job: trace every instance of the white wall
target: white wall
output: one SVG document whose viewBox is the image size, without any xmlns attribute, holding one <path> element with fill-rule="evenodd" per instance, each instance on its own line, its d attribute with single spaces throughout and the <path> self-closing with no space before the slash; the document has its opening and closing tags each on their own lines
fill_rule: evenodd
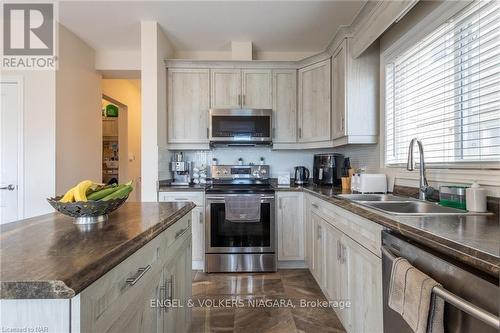
<svg viewBox="0 0 500 333">
<path fill-rule="evenodd" d="M 491 170 L 483 169 L 479 168 L 474 170 L 460 169 L 427 169 L 427 177 L 431 186 L 437 188 L 441 185 L 457 184 L 458 185 L 469 185 L 472 181 L 476 180 L 488 189 L 489 195 L 496 196 L 500 196 L 500 170 Z M 382 53 L 390 47 L 424 18 L 443 4 L 453 6 L 454 2 L 447 3 L 443 1 L 421 1 L 400 21 L 385 32 L 380 39 L 380 52 Z M 419 175 L 418 171 L 410 172 L 403 168 L 385 168 L 384 161 L 383 149 L 381 149 L 380 164 L 381 171 L 388 174 L 391 187 L 395 178 L 396 184 L 407 186 L 418 187 L 418 183 Z M 381 129 L 380 146 L 383 147 L 384 137 L 384 100 L 381 94 L 380 109 L 381 107 L 380 127 Z M 381 82 L 382 88 L 385 82 Z"/>
<path fill-rule="evenodd" d="M 56 73 L 56 192 L 60 195 L 80 181 L 86 179 L 100 181 L 102 177 L 102 140 L 100 75 L 95 71 L 95 55 L 94 50 L 64 26 L 60 25 L 59 30 L 59 67 Z"/>
<path fill-rule="evenodd" d="M 141 174 L 141 90 L 140 92 L 141 85 L 140 80 L 110 79 L 102 79 L 102 93 L 126 105 L 128 110 L 128 124 L 127 128 L 128 146 L 128 154 L 133 154 L 135 158 L 133 161 L 128 161 L 128 175 L 130 179 L 134 181 L 136 191 L 132 192 L 129 198 L 130 201 L 140 201 L 140 190 L 138 187 Z"/>
<path fill-rule="evenodd" d="M 142 135 L 141 150 L 142 154 L 141 169 L 141 201 L 157 201 L 157 189 L 156 184 L 158 180 L 158 157 L 159 147 L 165 147 L 167 134 L 166 109 L 166 69 L 164 63 L 164 59 L 173 57 L 173 49 L 157 22 L 151 21 L 143 21 L 141 24 L 141 83 Z"/>
<path fill-rule="evenodd" d="M 183 59 L 206 60 L 232 60 L 232 54 L 231 50 L 225 51 L 188 51 L 176 50 L 173 59 Z M 253 55 L 254 60 L 282 61 L 296 61 L 301 60 L 318 53 L 316 52 L 263 52 L 254 50 Z"/>
<path fill-rule="evenodd" d="M 141 55 L 140 50 L 96 50 L 95 55 L 95 70 L 127 70 L 131 71 L 140 70 L 141 66 Z"/>
</svg>

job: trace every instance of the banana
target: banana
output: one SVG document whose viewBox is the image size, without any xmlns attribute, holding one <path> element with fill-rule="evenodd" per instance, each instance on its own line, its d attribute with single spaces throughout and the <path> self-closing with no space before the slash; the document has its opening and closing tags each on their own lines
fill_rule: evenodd
<svg viewBox="0 0 500 333">
<path fill-rule="evenodd" d="M 75 201 L 87 201 L 86 193 L 89 188 L 93 185 L 93 182 L 89 180 L 85 180 L 85 181 L 80 182 L 75 188 L 73 191 L 74 193 Z"/>
<path fill-rule="evenodd" d="M 59 201 L 64 203 L 73 202 L 74 200 L 74 192 L 75 188 L 70 188 L 65 194 Z"/>
</svg>

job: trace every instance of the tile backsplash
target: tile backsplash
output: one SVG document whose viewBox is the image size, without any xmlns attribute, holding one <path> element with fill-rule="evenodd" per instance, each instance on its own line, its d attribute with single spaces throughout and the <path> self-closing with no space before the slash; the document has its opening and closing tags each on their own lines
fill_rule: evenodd
<svg viewBox="0 0 500 333">
<path fill-rule="evenodd" d="M 184 151 L 185 159 L 194 162 L 194 165 L 198 167 L 203 164 L 210 165 L 213 158 L 217 158 L 219 164 L 237 164 L 238 158 L 243 158 L 244 164 L 254 163 L 258 164 L 262 156 L 265 160 L 265 164 L 271 165 L 271 177 L 275 177 L 280 173 L 287 172 L 292 174 L 294 166 L 304 166 L 312 171 L 313 159 L 313 155 L 318 153 L 335 152 L 343 154 L 351 159 L 351 165 L 355 167 L 366 167 L 369 172 L 377 172 L 379 168 L 379 152 L 378 145 L 359 145 L 361 146 L 348 147 L 335 149 L 309 150 L 273 150 L 269 148 L 251 148 L 247 147 L 241 148 L 219 148 L 210 150 L 188 151 Z M 159 163 L 159 175 L 160 179 L 164 179 L 169 178 L 168 165 L 172 155 L 172 151 L 160 150 Z"/>
</svg>

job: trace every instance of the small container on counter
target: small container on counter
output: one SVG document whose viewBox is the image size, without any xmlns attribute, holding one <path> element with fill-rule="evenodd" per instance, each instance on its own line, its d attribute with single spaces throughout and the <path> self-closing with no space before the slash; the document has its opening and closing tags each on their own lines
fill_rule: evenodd
<svg viewBox="0 0 500 333">
<path fill-rule="evenodd" d="M 439 201 L 440 205 L 459 209 L 466 210 L 466 191 L 467 187 L 463 186 L 439 186 Z"/>
<path fill-rule="evenodd" d="M 466 188 L 466 207 L 468 211 L 477 212 L 487 212 L 487 200 L 486 196 L 487 192 L 485 188 L 481 188 L 479 184 L 475 180 L 467 190 Z"/>
</svg>

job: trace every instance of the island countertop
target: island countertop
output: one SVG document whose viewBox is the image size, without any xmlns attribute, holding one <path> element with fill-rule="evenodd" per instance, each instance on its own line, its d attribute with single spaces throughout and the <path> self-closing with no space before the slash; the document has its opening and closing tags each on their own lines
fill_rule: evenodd
<svg viewBox="0 0 500 333">
<path fill-rule="evenodd" d="M 131 203 L 124 204 L 121 208 L 109 215 L 109 220 L 105 224 L 87 225 L 76 225 L 71 218 L 58 213 L 52 213 L 7 224 L 0 226 L 0 299 L 32 299 L 69 298 L 73 297 L 176 222 L 196 206 L 190 202 L 166 203 Z"/>
</svg>

